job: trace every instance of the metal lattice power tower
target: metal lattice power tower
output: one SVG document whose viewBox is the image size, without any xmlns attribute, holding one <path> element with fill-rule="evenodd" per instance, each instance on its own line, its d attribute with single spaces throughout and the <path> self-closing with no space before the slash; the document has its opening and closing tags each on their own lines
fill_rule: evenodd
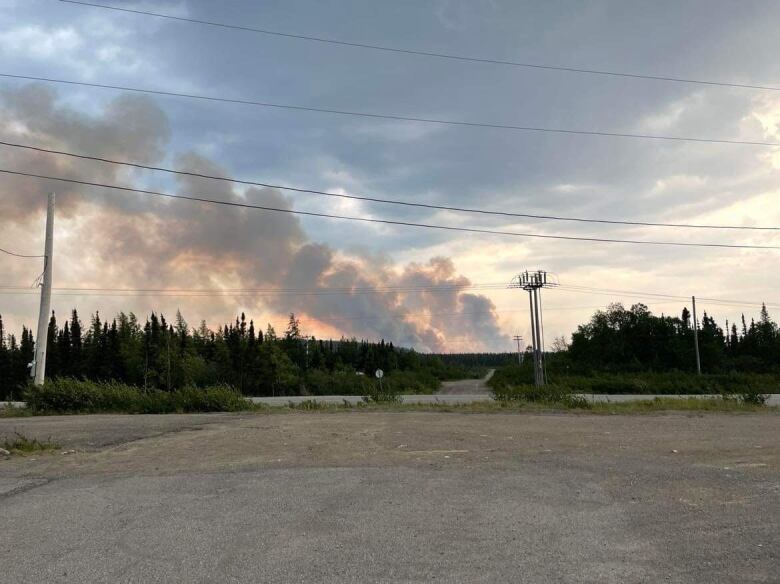
<svg viewBox="0 0 780 584">
<path fill-rule="evenodd" d="M 509 284 L 509 288 L 520 288 L 529 292 L 531 324 L 532 349 L 534 360 L 534 380 L 536 386 L 543 386 L 546 382 L 546 374 L 544 366 L 544 343 L 541 292 L 542 288 L 554 287 L 558 285 L 557 279 L 551 274 L 542 270 L 526 271 L 514 277 Z"/>
<path fill-rule="evenodd" d="M 523 356 L 522 349 L 521 345 L 523 340 L 523 337 L 519 335 L 515 335 L 513 338 L 517 343 L 518 365 L 521 365 L 523 361 Z"/>
</svg>

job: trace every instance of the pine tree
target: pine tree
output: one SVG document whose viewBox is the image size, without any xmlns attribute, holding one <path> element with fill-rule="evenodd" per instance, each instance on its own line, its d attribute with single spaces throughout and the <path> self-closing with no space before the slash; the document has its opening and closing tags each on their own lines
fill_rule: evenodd
<svg viewBox="0 0 780 584">
<path fill-rule="evenodd" d="M 691 313 L 685 306 L 682 311 L 681 318 L 682 324 L 685 329 L 690 328 L 691 324 Z"/>
<path fill-rule="evenodd" d="M 297 340 L 301 338 L 300 326 L 300 322 L 296 318 L 294 313 L 290 313 L 288 324 L 288 326 L 285 332 L 285 339 L 290 340 Z"/>
<path fill-rule="evenodd" d="M 187 343 L 189 328 L 188 324 L 183 317 L 179 309 L 177 309 L 175 321 L 175 329 L 176 335 L 179 340 L 179 345 L 182 350 L 186 347 Z"/>
<path fill-rule="evenodd" d="M 70 337 L 71 341 L 70 352 L 70 375 L 80 377 L 83 373 L 83 344 L 81 323 L 76 309 L 73 309 L 70 324 Z"/>
<path fill-rule="evenodd" d="M 63 375 L 72 375 L 72 367 L 71 358 L 72 346 L 70 328 L 67 320 L 64 324 L 63 329 L 58 334 L 58 341 L 59 359 L 60 373 Z"/>
<path fill-rule="evenodd" d="M 7 400 L 10 395 L 12 387 L 11 385 L 10 370 L 10 355 L 6 344 L 4 324 L 3 325 L 2 315 L 0 315 L 0 400 Z"/>
<path fill-rule="evenodd" d="M 51 378 L 56 377 L 60 374 L 60 362 L 58 346 L 58 330 L 55 313 L 53 310 L 52 312 L 47 331 L 46 368 L 46 375 Z"/>
</svg>

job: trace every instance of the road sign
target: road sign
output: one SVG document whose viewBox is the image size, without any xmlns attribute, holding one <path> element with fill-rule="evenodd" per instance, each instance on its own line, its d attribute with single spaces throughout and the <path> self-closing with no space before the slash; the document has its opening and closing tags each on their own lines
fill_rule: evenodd
<svg viewBox="0 0 780 584">
<path fill-rule="evenodd" d="M 384 375 L 384 374 L 383 370 L 379 369 L 377 369 L 375 373 L 376 378 L 381 379 Z"/>
</svg>

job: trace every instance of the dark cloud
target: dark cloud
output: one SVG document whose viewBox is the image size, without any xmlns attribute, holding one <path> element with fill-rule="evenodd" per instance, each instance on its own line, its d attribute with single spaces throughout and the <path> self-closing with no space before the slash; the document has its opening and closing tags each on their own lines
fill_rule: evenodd
<svg viewBox="0 0 780 584">
<path fill-rule="evenodd" d="M 161 161 L 170 133 L 167 118 L 151 98 L 133 95 L 123 95 L 113 100 L 99 114 L 91 116 L 58 104 L 56 92 L 50 88 L 39 84 L 31 84 L 15 88 L 0 89 L 0 135 L 4 141 L 27 143 L 45 148 L 60 149 L 101 157 L 135 161 L 145 164 Z M 58 211 L 67 217 L 86 197 L 98 202 L 105 201 L 112 206 L 125 206 L 133 210 L 127 203 L 136 199 L 112 192 L 55 181 L 40 181 L 8 175 L 4 177 L 0 202 L 0 214 L 22 220 L 46 207 L 46 199 L 41 193 L 50 190 L 58 192 Z M 9 169 L 45 175 L 107 183 L 128 184 L 131 175 L 123 167 L 68 158 L 0 146 L 3 165 Z"/>
<path fill-rule="evenodd" d="M 317 291 L 313 294 L 285 293 L 256 297 L 249 303 L 256 309 L 282 314 L 293 311 L 307 321 L 311 333 L 320 325 L 351 335 L 385 338 L 397 343 L 432 350 L 445 350 L 448 337 L 470 338 L 475 346 L 498 347 L 505 340 L 498 329 L 491 300 L 466 292 L 470 280 L 458 274 L 451 259 L 438 257 L 423 264 L 409 264 L 399 271 L 388 261 L 362 254 L 344 254 L 325 244 L 312 242 L 295 215 L 209 205 L 195 202 L 151 199 L 130 193 L 118 195 L 59 186 L 60 220 L 83 251 L 81 258 L 62 257 L 59 271 L 67 272 L 74 261 L 86 262 L 93 267 L 91 277 L 113 287 L 168 288 L 260 288 L 268 290 Z M 163 159 L 169 136 L 167 119 L 151 100 L 123 96 L 114 100 L 97 116 L 89 117 L 57 104 L 55 93 L 35 86 L 4 92 L 0 124 L 6 137 L 76 152 L 83 151 L 106 157 L 153 163 Z M 86 180 L 132 184 L 156 179 L 150 175 L 129 174 L 112 165 L 86 163 L 19 150 L 11 152 L 13 168 Z M 237 189 L 227 182 L 180 175 L 167 187 L 181 193 L 228 201 L 242 201 L 282 209 L 292 209 L 291 201 L 277 190 L 265 188 Z M 44 199 L 41 182 L 22 178 L 0 193 L 0 204 L 16 222 L 37 219 Z M 224 168 L 200 154 L 187 151 L 174 159 L 178 170 L 227 177 Z M 224 312 L 230 301 L 216 299 L 210 314 Z M 429 289 L 448 286 L 446 294 Z"/>
</svg>

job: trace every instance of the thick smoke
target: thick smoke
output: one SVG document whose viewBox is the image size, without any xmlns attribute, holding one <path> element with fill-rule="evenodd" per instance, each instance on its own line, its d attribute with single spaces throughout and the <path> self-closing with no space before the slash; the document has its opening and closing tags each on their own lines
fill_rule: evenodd
<svg viewBox="0 0 780 584">
<path fill-rule="evenodd" d="M 306 333 L 382 338 L 401 344 L 439 351 L 504 347 L 507 339 L 499 330 L 494 304 L 486 297 L 467 292 L 470 282 L 457 272 L 451 259 L 439 257 L 399 268 L 386 259 L 352 252 L 351 256 L 310 239 L 295 215 L 160 199 L 18 177 L 5 176 L 0 189 L 0 224 L 4 231 L 30 226 L 37 230 L 48 189 L 58 191 L 58 233 L 63 239 L 58 270 L 60 285 L 141 288 L 257 288 L 269 290 L 238 301 L 230 297 L 211 297 L 207 301 L 181 298 L 179 304 L 186 316 L 206 318 L 215 326 L 241 306 L 252 312 L 280 316 L 293 311 L 302 319 Z M 92 155 L 151 164 L 162 164 L 171 132 L 164 114 L 151 99 L 124 95 L 111 102 L 99 116 L 89 116 L 58 104 L 55 93 L 37 84 L 0 92 L 0 134 L 4 139 Z M 159 189 L 229 201 L 242 201 L 291 210 L 292 200 L 275 189 L 237 189 L 231 183 L 185 176 L 169 177 L 129 170 L 124 167 L 0 147 L 3 168 L 125 185 L 150 184 Z M 213 175 L 226 175 L 225 170 L 197 153 L 187 152 L 174 158 L 177 169 Z M 137 306 L 135 298 L 122 298 L 115 304 L 127 310 Z"/>
</svg>

